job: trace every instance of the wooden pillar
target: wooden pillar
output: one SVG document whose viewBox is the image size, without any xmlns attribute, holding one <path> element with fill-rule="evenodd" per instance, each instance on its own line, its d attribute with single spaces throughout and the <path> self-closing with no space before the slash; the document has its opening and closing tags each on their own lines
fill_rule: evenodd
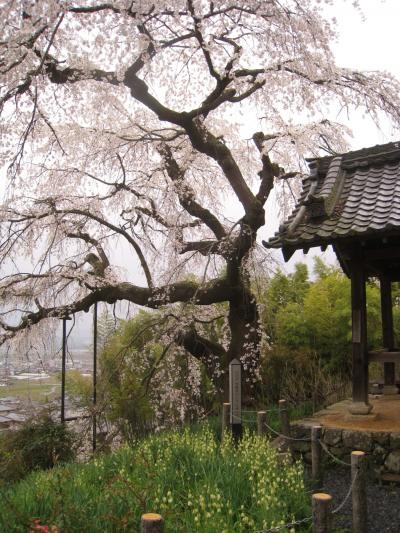
<svg viewBox="0 0 400 533">
<path fill-rule="evenodd" d="M 367 414 L 371 411 L 371 407 L 368 403 L 368 365 L 367 342 L 366 290 L 365 284 L 366 280 L 363 264 L 360 258 L 351 260 L 351 292 L 352 314 L 352 341 L 353 363 L 352 391 L 353 403 L 350 409 L 350 413 L 360 415 Z"/>
<path fill-rule="evenodd" d="M 382 276 L 380 279 L 381 305 L 382 327 L 382 335 L 383 345 L 386 350 L 390 351 L 394 349 L 393 313 L 391 282 L 387 277 Z M 398 391 L 395 387 L 395 363 L 391 362 L 386 362 L 384 365 L 384 393 L 395 393 Z"/>
</svg>

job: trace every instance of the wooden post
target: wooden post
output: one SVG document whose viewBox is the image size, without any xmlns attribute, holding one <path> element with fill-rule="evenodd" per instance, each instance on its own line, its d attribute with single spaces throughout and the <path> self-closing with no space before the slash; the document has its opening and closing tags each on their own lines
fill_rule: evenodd
<svg viewBox="0 0 400 533">
<path fill-rule="evenodd" d="M 352 313 L 352 329 L 353 375 L 352 379 L 353 389 L 353 403 L 349 409 L 352 414 L 362 415 L 367 414 L 371 411 L 371 407 L 368 402 L 368 365 L 367 342 L 367 327 L 366 304 L 365 273 L 361 258 L 356 258 L 351 261 L 351 291 Z"/>
<path fill-rule="evenodd" d="M 353 526 L 352 533 L 367 533 L 368 529 L 367 521 L 367 505 L 366 490 L 365 453 L 362 451 L 353 451 L 351 454 L 351 476 L 353 488 L 352 489 Z"/>
<path fill-rule="evenodd" d="M 380 279 L 381 307 L 382 327 L 382 336 L 383 346 L 388 352 L 394 349 L 393 313 L 392 293 L 390 280 L 386 277 L 382 276 Z M 384 365 L 384 388 L 383 392 L 388 394 L 393 393 L 397 393 L 397 389 L 395 385 L 395 363 L 391 362 L 386 362 Z"/>
<path fill-rule="evenodd" d="M 313 533 L 332 533 L 332 514 L 331 510 L 332 498 L 329 494 L 323 493 L 316 493 L 312 495 L 312 505 L 313 527 Z"/>
<path fill-rule="evenodd" d="M 262 435 L 266 434 L 266 411 L 258 411 L 257 414 L 257 431 L 258 435 Z"/>
<path fill-rule="evenodd" d="M 322 457 L 322 452 L 321 447 L 320 440 L 322 436 L 322 426 L 313 426 L 311 430 L 311 446 L 312 468 L 312 480 L 314 488 L 321 488 L 323 484 Z"/>
<path fill-rule="evenodd" d="M 222 426 L 221 441 L 223 440 L 225 432 L 230 430 L 230 403 L 223 403 L 222 416 Z"/>
<path fill-rule="evenodd" d="M 290 428 L 289 415 L 287 407 L 287 402 L 282 398 L 279 402 L 279 416 L 280 420 L 281 434 L 287 437 L 286 441 L 291 454 L 293 457 L 293 447 L 290 438 Z"/>
<path fill-rule="evenodd" d="M 164 530 L 164 521 L 161 515 L 154 513 L 147 513 L 142 515 L 141 520 L 141 526 L 140 533 L 162 533 Z"/>
<path fill-rule="evenodd" d="M 241 415 L 241 364 L 239 360 L 233 359 L 229 364 L 229 389 L 230 411 L 230 424 L 233 438 L 237 440 L 241 438 L 243 430 Z"/>
</svg>

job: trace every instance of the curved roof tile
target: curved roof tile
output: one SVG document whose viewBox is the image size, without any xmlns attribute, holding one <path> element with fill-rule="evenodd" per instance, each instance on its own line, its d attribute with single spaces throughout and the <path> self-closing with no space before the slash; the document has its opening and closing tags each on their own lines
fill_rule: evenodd
<svg viewBox="0 0 400 533">
<path fill-rule="evenodd" d="M 400 142 L 395 142 L 364 149 L 336 156 L 330 156 L 309 161 L 310 165 L 317 168 L 317 177 L 308 177 L 303 180 L 303 189 L 296 207 L 277 233 L 264 246 L 271 248 L 289 248 L 293 251 L 310 245 L 333 244 L 339 239 L 371 236 L 387 232 L 400 231 Z"/>
</svg>

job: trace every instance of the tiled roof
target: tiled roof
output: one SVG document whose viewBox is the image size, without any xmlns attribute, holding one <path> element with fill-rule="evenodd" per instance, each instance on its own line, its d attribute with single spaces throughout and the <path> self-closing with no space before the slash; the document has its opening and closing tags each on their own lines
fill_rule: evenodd
<svg viewBox="0 0 400 533">
<path fill-rule="evenodd" d="M 363 239 L 387 233 L 400 233 L 400 142 L 396 142 L 364 149 L 340 155 L 309 160 L 310 174 L 303 182 L 303 190 L 295 209 L 273 238 L 263 244 L 270 248 L 283 248 L 285 259 L 289 258 L 296 249 L 322 245 L 333 244 L 343 239 L 356 238 Z"/>
</svg>

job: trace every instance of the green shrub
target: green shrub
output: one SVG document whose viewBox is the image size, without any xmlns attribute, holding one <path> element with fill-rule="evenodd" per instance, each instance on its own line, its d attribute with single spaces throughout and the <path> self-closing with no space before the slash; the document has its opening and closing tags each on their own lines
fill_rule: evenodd
<svg viewBox="0 0 400 533">
<path fill-rule="evenodd" d="M 33 470 L 40 469 L 48 469 L 60 463 L 72 460 L 75 456 L 77 437 L 74 432 L 53 418 L 50 412 L 46 410 L 26 421 L 19 429 L 5 432 L 0 439 L 0 481 L 14 481 L 20 479 Z"/>
<path fill-rule="evenodd" d="M 312 410 L 317 410 L 327 403 L 340 400 L 349 393 L 349 378 L 346 373 L 342 375 L 333 372 L 323 365 L 321 358 L 314 352 L 303 349 L 291 349 L 285 346 L 278 346 L 266 351 L 261 363 L 260 373 L 263 385 L 258 394 L 258 399 L 263 406 L 276 405 L 280 398 L 285 398 L 293 405 L 299 406 L 307 403 Z"/>
</svg>

